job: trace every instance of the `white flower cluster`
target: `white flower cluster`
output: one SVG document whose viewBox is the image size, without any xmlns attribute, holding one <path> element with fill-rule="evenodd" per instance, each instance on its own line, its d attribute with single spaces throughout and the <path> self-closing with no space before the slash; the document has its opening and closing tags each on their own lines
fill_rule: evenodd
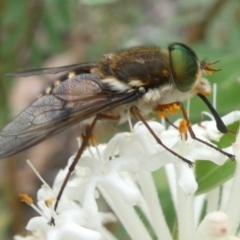
<svg viewBox="0 0 240 240">
<path fill-rule="evenodd" d="M 139 206 L 151 225 L 158 240 L 171 240 L 175 239 L 170 232 L 165 219 L 151 173 L 164 166 L 166 172 L 178 221 L 178 240 L 211 240 L 215 239 L 230 240 L 236 240 L 237 231 L 240 221 L 240 206 L 239 202 L 240 192 L 239 182 L 240 170 L 237 168 L 227 203 L 219 209 L 217 205 L 212 204 L 219 200 L 219 190 L 214 190 L 207 194 L 195 197 L 194 194 L 198 187 L 194 174 L 194 167 L 190 168 L 188 164 L 180 160 L 160 146 L 142 123 L 137 123 L 131 132 L 118 133 L 107 143 L 87 148 L 78 163 L 73 174 L 64 191 L 56 213 L 53 210 L 55 199 L 74 156 L 69 159 L 68 166 L 59 172 L 56 178 L 52 189 L 44 184 L 37 194 L 38 202 L 37 210 L 41 215 L 30 220 L 26 228 L 33 233 L 28 237 L 15 236 L 15 240 L 27 239 L 32 240 L 40 239 L 55 240 L 75 239 L 92 240 L 117 240 L 115 236 L 104 227 L 105 223 L 119 219 L 131 238 L 135 240 L 151 240 L 152 238 L 132 206 Z M 196 140 L 192 140 L 190 136 L 186 139 L 181 138 L 179 131 L 171 126 L 167 128 L 158 122 L 150 121 L 148 123 L 164 144 L 177 153 L 194 163 L 197 159 L 205 159 L 221 165 L 226 161 L 227 157 L 214 149 Z M 196 124 L 191 126 L 197 136 L 207 142 L 213 140 L 218 141 L 222 135 L 216 128 L 216 124 L 214 120 L 201 122 L 201 126 Z M 97 201 L 99 194 L 103 196 L 115 214 L 99 212 Z M 236 160 L 240 162 L 240 136 L 238 136 L 235 145 L 222 150 L 236 155 Z M 235 111 L 223 117 L 224 124 L 228 125 L 240 119 L 240 111 Z M 199 220 L 205 200 L 208 204 L 207 215 L 199 225 Z M 55 226 L 47 225 L 52 216 L 55 220 Z M 178 125 L 179 121 L 173 124 Z"/>
</svg>

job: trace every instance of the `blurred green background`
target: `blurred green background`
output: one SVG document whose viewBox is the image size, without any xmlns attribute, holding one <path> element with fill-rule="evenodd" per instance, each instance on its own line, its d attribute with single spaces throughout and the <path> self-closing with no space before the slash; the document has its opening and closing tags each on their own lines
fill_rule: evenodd
<svg viewBox="0 0 240 240">
<path fill-rule="evenodd" d="M 41 93 L 42 89 L 53 81 L 54 76 L 31 77 L 24 79 L 12 79 L 5 76 L 6 73 L 26 69 L 58 66 L 88 61 L 97 60 L 102 54 L 112 52 L 129 46 L 149 44 L 165 47 L 172 42 L 179 41 L 188 44 L 197 54 L 201 60 L 220 61 L 215 66 L 223 70 L 208 77 L 212 83 L 218 83 L 217 110 L 222 115 L 232 110 L 239 109 L 240 101 L 240 0 L 218 0 L 214 1 L 204 0 L 162 0 L 156 1 L 134 0 L 130 1 L 122 0 L 45 0 L 37 1 L 23 0 L 19 1 L 13 0 L 0 0 L 0 118 L 1 128 L 10 119 L 15 116 Z M 35 198 L 36 190 L 40 184 L 25 162 L 25 159 L 30 158 L 36 167 L 47 181 L 51 183 L 58 169 L 66 164 L 67 159 L 76 149 L 76 140 L 71 131 L 61 133 L 57 140 L 51 139 L 29 150 L 8 159 L 0 160 L 0 239 L 11 239 L 15 233 L 25 234 L 24 228 L 28 219 L 36 214 L 30 208 L 19 202 L 18 193 L 26 192 Z M 200 100 L 195 97 L 191 103 L 191 121 L 197 121 L 202 110 L 206 109 Z M 167 203 L 169 198 L 165 194 L 162 198 L 164 209 L 168 209 Z M 118 226 L 108 226 L 113 231 L 117 231 Z M 113 132 L 117 131 L 116 126 L 112 126 Z M 99 130 L 104 135 L 104 128 Z M 165 182 L 159 178 L 158 182 Z M 120 239 L 127 239 L 125 235 Z"/>
</svg>

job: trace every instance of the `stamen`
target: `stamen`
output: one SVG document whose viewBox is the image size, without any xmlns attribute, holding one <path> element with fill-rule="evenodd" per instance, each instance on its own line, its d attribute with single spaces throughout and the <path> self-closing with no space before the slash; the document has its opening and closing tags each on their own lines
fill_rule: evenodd
<svg viewBox="0 0 240 240">
<path fill-rule="evenodd" d="M 128 117 L 128 122 L 130 130 L 131 133 L 133 131 L 133 127 L 132 122 L 130 117 Z"/>
<path fill-rule="evenodd" d="M 190 124 L 189 122 L 184 119 L 182 119 L 179 125 L 178 129 L 181 135 L 181 139 L 184 141 L 186 141 L 188 136 L 187 134 L 188 132 L 188 128 Z"/>
<path fill-rule="evenodd" d="M 94 147 L 98 145 L 99 145 L 99 143 L 95 135 L 92 134 L 90 137 L 90 140 L 91 142 Z"/>
<path fill-rule="evenodd" d="M 55 198 L 51 198 L 46 200 L 45 199 L 45 204 L 47 207 L 51 207 L 55 201 Z"/>
<path fill-rule="evenodd" d="M 94 153 L 93 152 L 91 148 L 89 147 L 87 147 L 87 149 L 91 157 L 95 159 Z"/>
<path fill-rule="evenodd" d="M 26 194 L 19 194 L 20 201 L 26 203 L 28 205 L 32 205 L 33 203 L 33 199 Z"/>
<path fill-rule="evenodd" d="M 34 166 L 33 165 L 29 159 L 27 160 L 26 161 L 31 168 L 37 176 L 41 182 L 42 182 L 44 186 L 46 186 L 47 189 L 51 191 L 54 196 L 55 196 L 55 195 L 52 189 L 47 183 L 41 176 Z"/>
<path fill-rule="evenodd" d="M 96 137 L 92 134 L 90 137 L 90 141 L 88 141 L 88 144 L 87 142 L 86 146 L 92 158 L 96 158 L 90 147 L 92 145 L 94 147 L 95 147 L 98 157 L 99 160 L 102 161 L 103 161 L 98 147 L 99 143 Z M 86 135 L 84 134 L 82 134 L 82 139 L 86 138 Z"/>
<path fill-rule="evenodd" d="M 98 145 L 96 146 L 95 147 L 97 154 L 98 158 L 96 159 L 98 159 L 102 162 L 104 162 L 100 153 Z"/>
<path fill-rule="evenodd" d="M 93 147 L 95 147 L 97 155 L 98 158 L 96 159 L 99 159 L 102 163 L 103 161 L 103 160 L 99 150 L 99 143 L 97 139 L 94 135 L 91 135 L 90 139 L 92 143 Z"/>
<path fill-rule="evenodd" d="M 20 201 L 21 201 L 32 207 L 33 209 L 48 221 L 51 219 L 45 215 L 44 212 L 41 211 L 37 206 L 33 204 L 33 199 L 29 196 L 26 194 L 19 194 Z"/>
</svg>

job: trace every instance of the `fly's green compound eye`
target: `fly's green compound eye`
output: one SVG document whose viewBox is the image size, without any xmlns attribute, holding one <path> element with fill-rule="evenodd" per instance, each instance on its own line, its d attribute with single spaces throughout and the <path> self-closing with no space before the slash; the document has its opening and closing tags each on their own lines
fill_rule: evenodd
<svg viewBox="0 0 240 240">
<path fill-rule="evenodd" d="M 173 43 L 168 47 L 169 51 L 171 68 L 172 72 L 173 80 L 175 84 L 179 91 L 184 92 L 191 90 L 197 78 L 197 74 L 199 70 L 199 66 L 196 54 L 188 47 L 186 45 L 179 43 Z"/>
</svg>

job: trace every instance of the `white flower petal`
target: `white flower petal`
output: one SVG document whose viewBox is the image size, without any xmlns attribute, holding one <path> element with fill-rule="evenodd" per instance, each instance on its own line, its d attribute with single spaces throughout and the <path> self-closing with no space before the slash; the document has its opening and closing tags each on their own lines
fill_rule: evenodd
<svg viewBox="0 0 240 240">
<path fill-rule="evenodd" d="M 70 220 L 66 219 L 62 219 L 61 222 L 56 222 L 56 226 L 50 226 L 46 221 L 46 220 L 41 217 L 35 217 L 30 220 L 26 228 L 27 229 L 31 231 L 40 230 L 38 229 L 43 230 L 46 234 L 46 239 L 49 240 L 63 240 L 67 239 L 71 240 L 80 239 L 86 240 L 87 239 L 98 240 L 102 239 L 102 237 L 100 233 L 96 231 L 92 230 L 82 227 L 74 222 Z"/>
<path fill-rule="evenodd" d="M 235 236 L 230 235 L 232 236 L 227 236 L 223 239 L 226 240 L 240 240 L 240 238 L 239 238 Z"/>
<path fill-rule="evenodd" d="M 177 181 L 178 181 L 179 186 L 182 188 L 186 195 L 193 195 L 197 189 L 198 185 L 195 179 L 193 168 L 190 168 L 185 162 L 181 161 L 180 160 L 177 164 L 176 162 L 176 166 L 178 173 L 179 177 Z"/>
<path fill-rule="evenodd" d="M 37 229 L 47 230 L 52 227 L 50 225 L 49 227 L 47 220 L 45 218 L 41 217 L 35 217 L 31 219 L 28 223 L 26 227 L 27 230 L 32 231 L 39 230 Z"/>
<path fill-rule="evenodd" d="M 207 146 L 205 148 L 201 147 L 202 148 L 197 148 L 195 149 L 193 154 L 194 154 L 195 159 L 202 160 L 208 160 L 213 162 L 219 165 L 223 165 L 226 161 L 229 158 L 218 151 L 214 149 Z M 229 152 L 227 148 L 226 150 L 228 152 Z"/>
<path fill-rule="evenodd" d="M 135 155 L 124 156 L 126 157 L 121 157 L 114 159 L 110 162 L 109 163 L 109 169 L 113 169 L 117 171 L 125 171 L 134 172 L 139 171 L 146 160 L 148 155 L 144 154 L 133 154 Z"/>
<path fill-rule="evenodd" d="M 89 213 L 90 215 L 95 217 L 98 211 L 97 202 L 96 204 L 95 195 L 95 191 L 97 183 L 99 180 L 99 176 L 92 176 L 88 182 L 85 188 L 85 192 L 83 200 L 83 210 Z"/>
<path fill-rule="evenodd" d="M 100 232 L 104 232 L 103 222 L 116 220 L 112 213 L 107 217 L 99 211 L 96 199 L 100 191 L 123 224 L 132 239 L 152 239 L 142 223 L 132 206 L 138 205 L 147 218 L 158 238 L 172 240 L 172 237 L 165 221 L 161 208 L 150 206 L 153 202 L 155 205 L 158 200 L 152 198 L 157 196 L 151 177 L 151 171 L 155 171 L 169 163 L 173 163 L 165 168 L 174 167 L 168 177 L 172 182 L 174 178 L 174 185 L 170 181 L 171 192 L 178 218 L 179 226 L 179 240 L 193 240 L 195 232 L 194 213 L 194 193 L 197 188 L 193 168 L 160 145 L 142 123 L 138 122 L 134 127 L 132 132 L 127 132 L 115 135 L 107 145 L 103 144 L 94 147 L 90 147 L 85 150 L 63 192 L 56 214 L 53 210 L 53 206 L 47 206 L 45 200 L 54 200 L 68 171 L 68 167 L 58 173 L 52 190 L 45 186 L 38 193 L 38 204 L 45 216 L 54 216 L 56 227 L 48 226 L 48 221 L 43 217 L 34 218 L 28 223 L 27 228 L 32 231 L 40 231 L 46 235 L 48 239 L 54 240 L 91 239 L 103 239 Z M 209 160 L 221 165 L 228 158 L 214 149 L 191 138 L 189 134 L 185 141 L 181 140 L 179 131 L 171 126 L 167 129 L 161 124 L 150 120 L 148 124 L 164 144 L 180 156 L 193 162 L 199 159 Z M 204 237 L 198 238 L 204 240 L 211 235 L 219 239 L 219 235 L 223 240 L 236 238 L 227 234 L 227 221 L 222 221 L 218 213 L 216 221 L 211 219 L 211 215 L 208 215 L 199 227 L 204 226 Z M 216 128 L 216 124 L 214 120 L 201 122 L 202 126 L 194 125 L 192 127 L 197 137 L 207 142 L 212 139 L 218 139 L 222 135 Z M 234 213 L 229 210 L 231 235 L 235 233 L 240 219 L 239 210 L 235 206 Z M 223 118 L 228 123 L 240 118 L 240 110 Z M 240 161 L 240 137 L 239 135 L 233 149 L 238 161 Z M 199 206 L 198 216 L 200 215 L 205 197 L 202 196 Z M 235 183 L 234 192 L 231 197 L 235 196 L 235 201 L 239 198 Z M 67 163 L 69 167 L 75 156 L 72 156 Z M 114 237 L 105 230 L 104 236 Z M 224 150 L 232 153 L 232 146 Z M 148 182 L 152 182 L 152 186 L 148 188 Z M 236 179 L 239 172 L 237 168 Z M 208 199 L 208 205 L 212 202 Z M 154 222 L 158 218 L 158 223 Z"/>
<path fill-rule="evenodd" d="M 173 163 L 177 161 L 182 161 L 178 159 L 174 156 L 174 155 L 167 151 L 162 151 L 162 152 L 147 156 L 145 161 L 143 163 L 142 168 L 147 171 L 151 171 L 151 172 L 155 171 L 164 166 L 170 163 Z"/>
<path fill-rule="evenodd" d="M 118 150 L 119 145 L 123 138 L 124 139 L 125 139 L 130 136 L 130 133 L 126 132 L 122 133 L 119 133 L 117 134 L 109 141 L 103 154 L 103 158 L 106 160 L 109 160 L 117 154 L 119 153 L 119 148 Z"/>
<path fill-rule="evenodd" d="M 240 218 L 240 204 L 239 206 L 240 192 L 239 184 L 240 178 L 240 133 L 238 133 L 236 139 L 235 143 L 233 145 L 233 150 L 236 157 L 237 166 L 236 169 L 235 174 L 232 185 L 231 190 L 231 192 L 229 196 L 228 205 L 226 209 L 226 213 L 227 213 L 229 217 L 230 229 L 230 233 L 233 234 L 236 232 L 239 226 Z"/>
<path fill-rule="evenodd" d="M 148 125 L 153 129 L 154 129 L 154 132 L 158 135 L 160 135 L 165 129 L 165 125 L 164 127 L 161 123 L 154 121 L 148 121 Z M 134 131 L 137 132 L 139 132 L 143 134 L 144 135 L 151 135 L 151 134 L 146 127 L 142 122 L 137 122 L 134 127 Z"/>
<path fill-rule="evenodd" d="M 61 226 L 56 228 L 49 231 L 47 231 L 47 239 L 50 240 L 67 240 L 65 239 L 72 240 L 87 240 L 85 239 L 92 240 L 102 240 L 102 235 L 97 231 L 92 230 L 84 228 L 72 221 L 67 221 L 67 220 L 63 222 Z"/>
<path fill-rule="evenodd" d="M 231 112 L 222 117 L 222 119 L 226 126 L 227 124 L 227 126 L 235 122 L 240 120 L 240 111 L 234 111 L 232 112 Z"/>
<path fill-rule="evenodd" d="M 118 173 L 114 171 L 111 171 L 106 177 L 102 183 L 111 186 L 119 192 L 119 193 L 126 202 L 131 205 L 137 205 L 140 200 L 141 195 L 138 189 L 139 188 L 133 187 L 135 186 L 130 185 L 125 182 L 120 178 Z"/>
</svg>

